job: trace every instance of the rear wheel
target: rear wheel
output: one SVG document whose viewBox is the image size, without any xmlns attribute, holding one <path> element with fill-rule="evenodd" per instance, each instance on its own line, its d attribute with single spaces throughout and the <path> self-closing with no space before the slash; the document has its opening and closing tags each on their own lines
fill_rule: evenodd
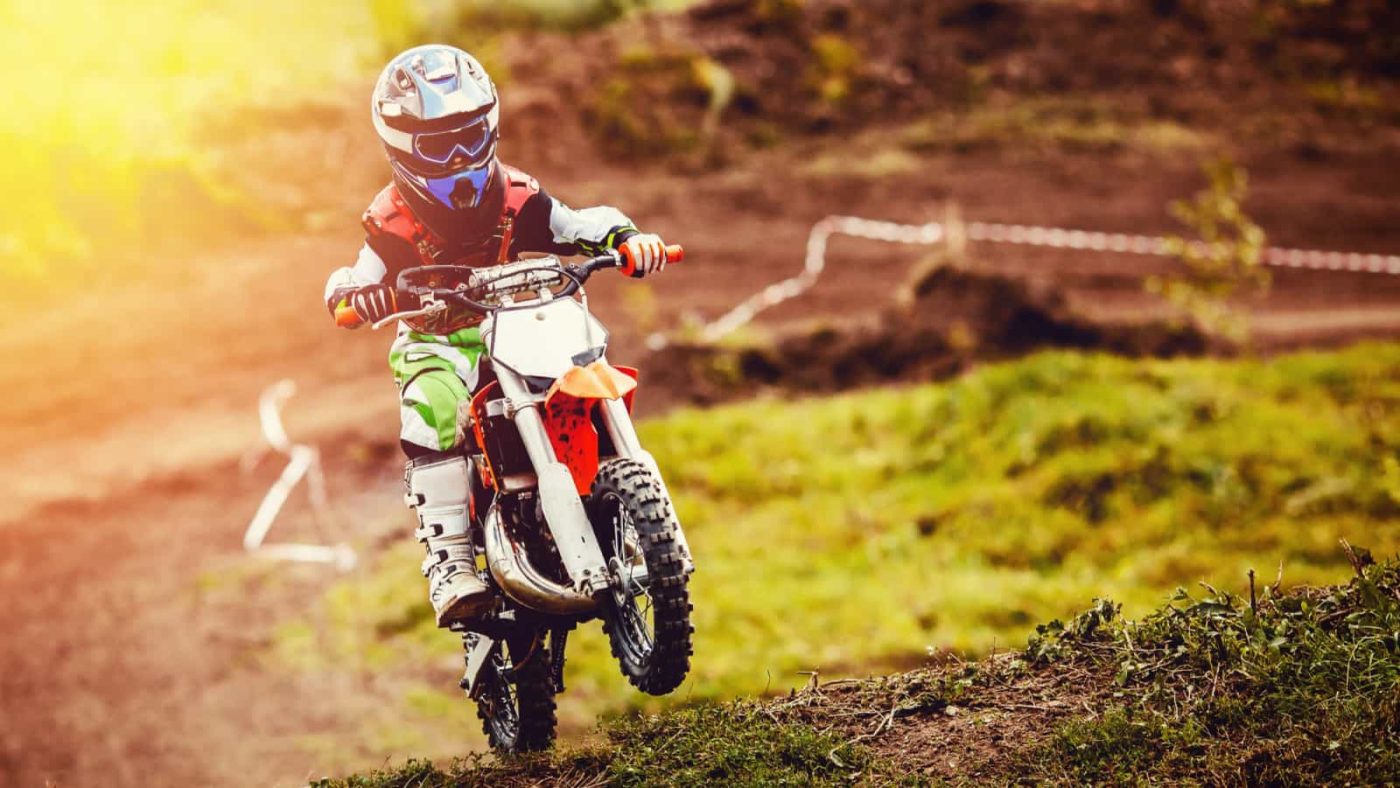
<svg viewBox="0 0 1400 788">
<path fill-rule="evenodd" d="M 477 700 L 477 711 L 491 747 L 498 752 L 514 753 L 544 750 L 551 746 L 555 738 L 556 710 L 545 635 L 543 631 L 530 630 L 518 636 L 512 636 L 496 650 L 482 677 L 483 685 Z"/>
<path fill-rule="evenodd" d="M 648 467 L 629 459 L 617 458 L 604 463 L 597 474 L 589 500 L 590 516 L 613 576 L 613 592 L 604 608 L 604 627 L 622 672 L 635 687 L 652 695 L 664 695 L 679 686 L 688 673 L 692 646 L 691 607 L 684 554 L 678 540 L 679 528 L 671 503 Z"/>
</svg>

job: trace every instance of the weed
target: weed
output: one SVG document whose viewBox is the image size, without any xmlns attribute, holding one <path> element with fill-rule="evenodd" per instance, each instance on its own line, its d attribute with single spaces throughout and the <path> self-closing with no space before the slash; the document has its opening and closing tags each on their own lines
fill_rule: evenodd
<svg viewBox="0 0 1400 788">
<path fill-rule="evenodd" d="M 9 185 L 0 201 L 7 219 L 0 231 L 0 276 L 34 285 L 46 276 L 62 284 L 99 269 L 81 264 L 100 251 L 110 254 L 126 246 L 144 251 L 175 234 L 204 242 L 213 234 L 260 227 L 268 217 L 236 192 L 211 164 L 208 140 L 200 136 L 201 115 L 218 106 L 222 118 L 247 116 L 228 107 L 272 104 L 294 79 L 298 89 L 311 90 L 333 84 L 358 57 L 360 44 L 373 38 L 369 19 L 328 7 L 285 7 L 262 0 L 219 8 L 217 17 L 174 0 L 156 0 L 138 4 L 84 3 L 81 24 L 75 26 L 73 10 L 61 4 L 7 4 L 0 56 L 11 73 L 65 73 L 62 89 L 36 92 L 23 111 L 0 121 L 6 154 L 0 161 L 0 177 Z M 251 38 L 263 45 L 255 56 L 249 52 Z M 250 135 L 251 125 L 243 122 L 239 134 Z"/>
<path fill-rule="evenodd" d="M 312 784 L 321 787 L 419 786 L 534 785 L 541 782 L 582 784 L 703 786 L 717 784 L 772 785 L 821 785 L 849 783 L 852 778 L 881 766 L 867 749 L 801 724 L 779 722 L 757 704 L 733 703 L 722 705 L 705 704 L 660 715 L 635 715 L 603 726 L 607 745 L 594 749 L 567 750 L 554 754 L 512 758 L 494 762 L 478 756 L 455 760 L 442 770 L 425 760 L 411 760 L 401 766 L 341 780 L 325 780 Z"/>
<path fill-rule="evenodd" d="M 1207 773 L 1226 783 L 1386 783 L 1400 777 L 1400 744 L 1392 735 L 1400 721 L 1400 563 L 1376 564 L 1347 546 L 1357 576 L 1346 586 L 1281 594 L 1271 586 L 1245 600 L 1207 585 L 1201 598 L 1179 589 L 1172 602 L 1136 623 L 1118 619 L 1104 602 L 1066 626 L 1042 625 L 1024 655 L 1033 662 L 1069 661 L 1113 666 L 1126 702 L 1097 719 L 1073 721 L 1061 727 L 1047 743 L 1024 754 L 1024 762 L 1046 778 L 1078 782 L 1175 781 Z"/>
<path fill-rule="evenodd" d="M 851 42 L 836 34 L 829 33 L 816 36 L 811 42 L 812 58 L 809 68 L 808 81 L 818 98 L 827 105 L 839 106 L 850 94 L 856 83 L 863 58 L 860 52 Z"/>
<path fill-rule="evenodd" d="M 1110 152 L 1123 149 L 1139 150 L 1157 156 L 1204 148 L 1208 141 L 1201 133 L 1170 121 L 1140 117 L 1122 108 L 1100 100 L 1071 96 L 1059 98 L 1019 98 L 1012 101 L 1002 100 L 971 106 L 964 111 L 938 113 L 908 124 L 900 131 L 897 141 L 905 149 L 916 152 L 965 151 L 983 149 L 1041 149 Z"/>
<path fill-rule="evenodd" d="M 604 82 L 589 102 L 587 112 L 592 130 L 606 153 L 619 158 L 671 155 L 696 151 L 703 140 L 703 129 L 718 122 L 718 113 L 723 109 L 725 94 L 732 94 L 733 86 L 722 67 L 697 52 L 679 49 L 655 50 L 641 46 L 624 53 L 614 75 Z"/>
<path fill-rule="evenodd" d="M 1243 202 L 1247 192 L 1247 174 L 1226 158 L 1204 165 L 1210 186 L 1189 201 L 1179 200 L 1170 205 L 1171 214 L 1198 236 L 1194 240 L 1175 235 L 1167 239 L 1167 251 L 1183 262 L 1185 273 L 1175 276 L 1151 277 L 1147 283 L 1148 291 L 1160 294 L 1192 319 L 1203 330 L 1237 342 L 1247 339 L 1248 327 L 1245 316 L 1231 307 L 1230 298 L 1266 289 L 1270 276 L 1262 266 L 1265 232 L 1243 212 Z"/>
<path fill-rule="evenodd" d="M 705 704 L 660 715 L 630 717 L 607 727 L 608 739 L 615 749 L 607 775 L 619 785 L 791 784 L 798 785 L 842 783 L 874 765 L 870 751 L 804 725 L 778 722 L 754 704 L 735 703 L 720 705 Z"/>
</svg>

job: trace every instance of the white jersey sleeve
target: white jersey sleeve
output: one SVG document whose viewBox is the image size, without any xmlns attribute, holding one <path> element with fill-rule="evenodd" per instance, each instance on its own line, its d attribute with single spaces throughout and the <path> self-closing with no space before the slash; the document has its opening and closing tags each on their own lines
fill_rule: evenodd
<svg viewBox="0 0 1400 788">
<path fill-rule="evenodd" d="M 367 245 L 363 245 L 354 264 L 334 270 L 327 281 L 323 299 L 330 303 L 338 291 L 339 292 L 382 281 L 387 271 L 387 267 L 381 258 Z"/>
<path fill-rule="evenodd" d="M 612 248 L 618 233 L 636 231 L 631 219 L 613 206 L 604 205 L 575 210 L 551 196 L 551 210 L 549 220 L 549 227 L 555 243 L 574 245 L 587 254 L 595 254 L 604 249 Z"/>
</svg>

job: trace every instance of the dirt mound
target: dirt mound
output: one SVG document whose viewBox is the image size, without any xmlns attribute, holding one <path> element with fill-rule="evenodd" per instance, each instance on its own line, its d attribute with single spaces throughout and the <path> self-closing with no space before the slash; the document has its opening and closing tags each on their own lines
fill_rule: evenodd
<svg viewBox="0 0 1400 788">
<path fill-rule="evenodd" d="M 1116 324 L 1088 321 L 1069 310 L 1061 291 L 1032 285 L 1010 277 L 942 266 L 916 280 L 899 306 L 888 308 L 873 321 L 842 326 L 825 325 L 788 332 L 767 343 L 740 347 L 685 344 L 667 348 L 664 363 L 649 364 L 653 385 L 703 404 L 750 394 L 755 388 L 770 387 L 806 391 L 833 391 L 896 381 L 941 379 L 955 375 L 977 362 L 1017 356 L 1043 348 L 1100 349 L 1131 356 L 1164 356 L 1201 354 L 1210 347 L 1207 338 L 1194 328 L 1160 323 Z"/>
</svg>

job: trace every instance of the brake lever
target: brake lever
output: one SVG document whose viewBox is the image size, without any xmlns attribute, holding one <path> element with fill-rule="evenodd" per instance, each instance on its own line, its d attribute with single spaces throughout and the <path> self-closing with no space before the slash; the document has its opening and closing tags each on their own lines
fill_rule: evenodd
<svg viewBox="0 0 1400 788">
<path fill-rule="evenodd" d="M 446 310 L 447 306 L 444 302 L 435 301 L 427 306 L 416 310 L 400 312 L 389 315 L 372 324 L 371 329 L 376 330 L 400 320 L 436 315 Z"/>
</svg>

